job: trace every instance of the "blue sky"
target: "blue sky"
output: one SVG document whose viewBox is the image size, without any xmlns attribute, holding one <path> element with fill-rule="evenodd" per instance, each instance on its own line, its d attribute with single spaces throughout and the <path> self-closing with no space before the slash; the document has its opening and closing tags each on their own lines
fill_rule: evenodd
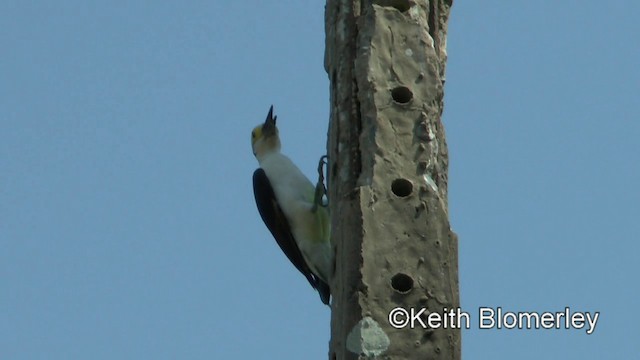
<svg viewBox="0 0 640 360">
<path fill-rule="evenodd" d="M 328 112 L 328 80 L 323 68 L 324 36 L 323 1 L 170 2 L 8 1 L 0 5 L 0 359 L 191 359 L 268 357 L 283 359 L 326 359 L 330 312 L 280 252 L 255 210 L 250 177 L 257 164 L 250 150 L 249 133 L 274 103 L 283 139 L 283 150 L 311 177 L 319 155 L 325 152 Z M 444 117 L 450 153 L 450 221 L 460 237 L 460 288 L 463 309 L 474 316 L 480 306 L 502 307 L 514 311 L 601 311 L 595 334 L 588 336 L 581 330 L 480 330 L 475 326 L 463 332 L 463 356 L 467 359 L 581 359 L 628 358 L 639 353 L 637 320 L 639 225 L 640 83 L 638 42 L 640 2 L 582 1 L 456 1 L 449 26 L 447 79 Z"/>
</svg>

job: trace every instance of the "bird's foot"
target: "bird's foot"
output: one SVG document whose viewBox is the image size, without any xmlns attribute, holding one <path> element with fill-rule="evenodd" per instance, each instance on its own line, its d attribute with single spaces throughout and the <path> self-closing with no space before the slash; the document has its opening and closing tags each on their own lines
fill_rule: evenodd
<svg viewBox="0 0 640 360">
<path fill-rule="evenodd" d="M 315 212 L 319 206 L 325 207 L 326 206 L 323 202 L 323 198 L 327 193 L 326 187 L 324 185 L 324 165 L 327 164 L 327 155 L 323 155 L 320 159 L 318 166 L 318 180 L 315 191 L 314 202 L 312 208 L 312 212 Z"/>
</svg>

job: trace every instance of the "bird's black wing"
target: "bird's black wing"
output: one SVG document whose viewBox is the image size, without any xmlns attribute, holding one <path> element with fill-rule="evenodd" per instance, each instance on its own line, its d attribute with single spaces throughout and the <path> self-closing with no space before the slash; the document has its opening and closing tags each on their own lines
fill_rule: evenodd
<svg viewBox="0 0 640 360">
<path fill-rule="evenodd" d="M 291 262 L 307 279 L 313 288 L 319 290 L 325 304 L 324 289 L 326 286 L 309 268 L 291 232 L 289 223 L 285 215 L 278 204 L 271 184 L 263 169 L 259 168 L 253 173 L 253 180 L 254 194 L 258 210 L 265 224 L 270 231 L 283 252 Z M 318 289 L 319 284 L 322 290 Z"/>
</svg>

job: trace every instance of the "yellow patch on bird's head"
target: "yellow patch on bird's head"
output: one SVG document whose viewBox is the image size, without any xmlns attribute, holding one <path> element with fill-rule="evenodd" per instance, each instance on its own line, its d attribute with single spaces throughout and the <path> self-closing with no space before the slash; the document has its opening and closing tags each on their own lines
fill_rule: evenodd
<svg viewBox="0 0 640 360">
<path fill-rule="evenodd" d="M 253 146 L 262 136 L 262 125 L 258 125 L 260 126 L 256 126 L 252 131 L 251 136 L 251 142 Z"/>
</svg>

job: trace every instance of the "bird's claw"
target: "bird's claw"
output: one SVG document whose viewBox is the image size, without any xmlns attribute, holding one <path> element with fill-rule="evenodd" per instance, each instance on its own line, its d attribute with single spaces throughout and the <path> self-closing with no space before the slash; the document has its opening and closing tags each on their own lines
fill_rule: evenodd
<svg viewBox="0 0 640 360">
<path fill-rule="evenodd" d="M 324 166 L 327 162 L 328 156 L 326 155 L 322 155 L 319 161 L 318 168 L 318 181 L 316 185 L 314 200 L 312 209 L 312 213 L 316 211 L 318 206 L 325 206 L 322 202 L 322 198 L 326 195 L 327 191 L 324 185 Z"/>
<path fill-rule="evenodd" d="M 318 168 L 318 173 L 320 178 L 324 180 L 324 173 L 323 168 L 325 164 L 327 164 L 328 155 L 322 155 L 319 161 Z"/>
</svg>

